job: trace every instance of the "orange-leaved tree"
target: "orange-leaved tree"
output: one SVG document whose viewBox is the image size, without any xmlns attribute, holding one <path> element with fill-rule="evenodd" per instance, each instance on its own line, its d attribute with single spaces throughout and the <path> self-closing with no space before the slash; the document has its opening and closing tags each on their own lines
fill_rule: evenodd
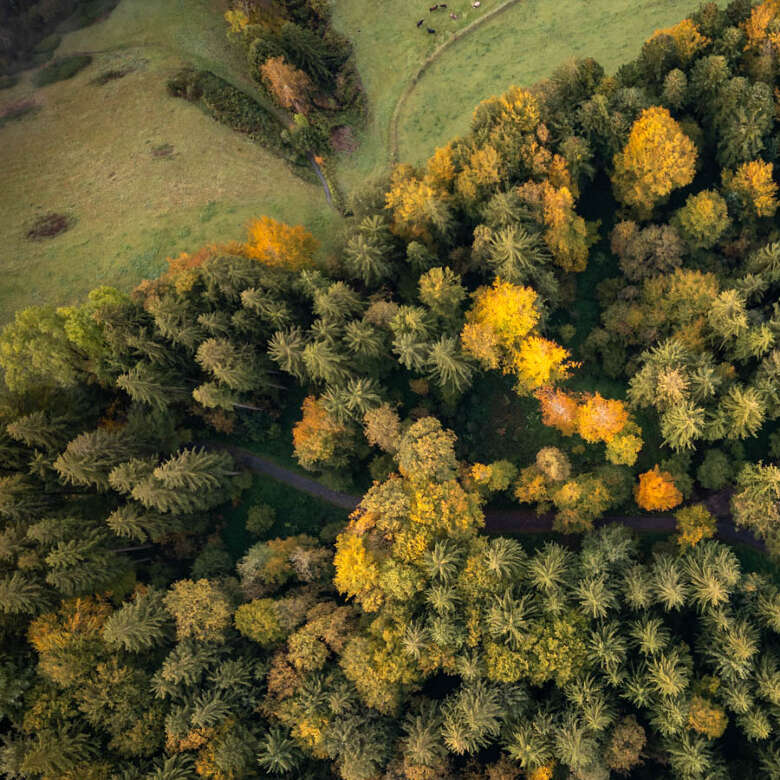
<svg viewBox="0 0 780 780">
<path fill-rule="evenodd" d="M 295 455 L 301 465 L 309 471 L 324 467 L 335 467 L 345 464 L 351 447 L 352 433 L 328 413 L 321 402 L 313 396 L 308 396 L 304 399 L 302 407 L 303 417 L 293 428 L 293 439 Z"/>
<path fill-rule="evenodd" d="M 557 429 L 567 437 L 576 433 L 589 443 L 602 442 L 606 444 L 606 457 L 609 462 L 618 465 L 634 465 L 642 446 L 641 430 L 631 418 L 622 401 L 604 398 L 598 393 L 569 394 L 562 390 L 544 386 L 535 394 L 540 404 L 543 424 Z"/>
<path fill-rule="evenodd" d="M 768 43 L 774 49 L 776 53 L 780 54 L 780 4 L 780 0 L 767 0 L 753 7 L 750 18 L 744 23 L 745 33 L 748 42 L 746 48 L 761 49 Z"/>
<path fill-rule="evenodd" d="M 577 431 L 582 438 L 591 443 L 600 441 L 609 442 L 619 433 L 623 430 L 628 420 L 628 411 L 620 400 L 605 399 L 597 392 L 585 400 L 579 407 L 577 413 Z"/>
<path fill-rule="evenodd" d="M 313 88 L 313 84 L 306 73 L 285 62 L 284 57 L 269 58 L 260 68 L 261 77 L 274 97 L 282 107 L 293 110 L 298 113 L 306 114 L 310 106 L 309 96 Z"/>
<path fill-rule="evenodd" d="M 250 221 L 248 228 L 248 239 L 246 243 L 233 242 L 226 246 L 225 250 L 247 257 L 255 259 L 269 266 L 296 271 L 313 265 L 313 257 L 319 246 L 319 242 L 301 225 L 291 226 L 266 216 Z"/>
<path fill-rule="evenodd" d="M 639 484 L 634 488 L 636 502 L 643 509 L 650 511 L 658 510 L 665 511 L 673 508 L 682 502 L 683 496 L 676 486 L 672 475 L 668 472 L 660 470 L 657 464 L 653 469 L 644 473 L 639 476 Z"/>
<path fill-rule="evenodd" d="M 625 148 L 615 156 L 612 180 L 616 196 L 621 202 L 634 208 L 641 217 L 648 218 L 654 206 L 663 200 L 676 188 L 688 185 L 694 177 L 697 152 L 695 144 L 685 133 L 666 108 L 654 106 L 643 111 L 632 127 Z"/>
</svg>

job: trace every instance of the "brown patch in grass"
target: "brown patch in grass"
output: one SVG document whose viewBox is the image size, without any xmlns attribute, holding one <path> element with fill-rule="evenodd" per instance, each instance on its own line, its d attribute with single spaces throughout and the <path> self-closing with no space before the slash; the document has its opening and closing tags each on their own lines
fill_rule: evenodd
<svg viewBox="0 0 780 780">
<path fill-rule="evenodd" d="M 154 159 L 169 159 L 173 157 L 175 153 L 175 149 L 173 145 L 169 143 L 165 143 L 160 145 L 156 146 L 151 149 L 151 154 Z"/>
<path fill-rule="evenodd" d="M 358 142 L 354 135 L 353 128 L 347 125 L 342 125 L 333 129 L 330 138 L 330 144 L 333 150 L 339 152 L 345 152 L 350 153 L 355 151 L 358 147 Z"/>
<path fill-rule="evenodd" d="M 39 240 L 47 238 L 52 238 L 68 230 L 72 225 L 74 220 L 67 215 L 52 212 L 36 219 L 32 226 L 26 235 L 29 240 Z"/>
</svg>

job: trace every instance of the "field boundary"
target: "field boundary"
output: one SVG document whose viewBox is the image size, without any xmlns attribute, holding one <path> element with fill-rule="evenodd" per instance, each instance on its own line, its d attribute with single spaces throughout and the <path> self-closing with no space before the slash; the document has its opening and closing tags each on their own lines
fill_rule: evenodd
<svg viewBox="0 0 780 780">
<path fill-rule="evenodd" d="M 435 49 L 424 61 L 412 77 L 399 98 L 391 116 L 388 134 L 389 154 L 389 162 L 391 166 L 397 163 L 399 158 L 398 137 L 398 125 L 401 112 L 406 102 L 427 70 L 435 63 L 444 52 L 467 35 L 521 1 L 522 0 L 507 0 L 503 4 L 498 6 L 455 33 Z"/>
</svg>

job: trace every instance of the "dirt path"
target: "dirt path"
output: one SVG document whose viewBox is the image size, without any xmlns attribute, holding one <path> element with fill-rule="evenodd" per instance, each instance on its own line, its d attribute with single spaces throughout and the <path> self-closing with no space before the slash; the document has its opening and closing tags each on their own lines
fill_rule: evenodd
<svg viewBox="0 0 780 780">
<path fill-rule="evenodd" d="M 263 474 L 331 504 L 352 511 L 360 501 L 360 497 L 327 488 L 315 480 L 278 465 L 269 460 L 241 448 L 228 446 L 228 450 L 237 462 L 256 473 Z M 552 533 L 552 514 L 538 516 L 534 511 L 517 509 L 507 510 L 488 509 L 485 513 L 485 529 L 488 533 L 499 534 Z M 599 526 L 615 523 L 621 523 L 640 532 L 670 533 L 675 531 L 675 520 L 672 514 L 631 516 L 619 515 L 604 517 L 595 524 Z M 721 516 L 717 525 L 719 538 L 730 543 L 740 543 L 764 552 L 764 545 L 747 530 L 735 528 L 730 516 Z"/>
<path fill-rule="evenodd" d="M 406 102 L 427 70 L 438 60 L 440 56 L 454 44 L 462 39 L 521 0 L 505 0 L 505 2 L 489 11 L 455 33 L 440 45 L 429 55 L 411 78 L 398 100 L 391 116 L 388 136 L 390 165 L 394 165 L 399 161 L 398 134 L 398 127 L 401 113 Z"/>
</svg>

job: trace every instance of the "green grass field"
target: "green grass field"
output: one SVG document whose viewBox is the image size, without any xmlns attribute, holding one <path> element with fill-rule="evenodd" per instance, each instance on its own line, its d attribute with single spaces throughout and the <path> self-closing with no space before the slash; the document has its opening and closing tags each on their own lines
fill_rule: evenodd
<svg viewBox="0 0 780 780">
<path fill-rule="evenodd" d="M 128 289 L 165 268 L 165 258 L 209 243 L 244 238 L 244 226 L 251 217 L 265 214 L 312 229 L 327 249 L 339 217 L 326 203 L 321 187 L 297 179 L 283 163 L 246 138 L 214 122 L 193 105 L 166 95 L 165 80 L 185 63 L 210 69 L 248 91 L 252 89 L 241 57 L 226 40 L 222 3 L 208 0 L 123 0 L 105 21 L 64 36 L 56 57 L 84 51 L 93 54 L 93 63 L 73 78 L 35 90 L 28 71 L 17 86 L 0 93 L 0 108 L 31 97 L 41 108 L 0 126 L 0 163 L 4 184 L 0 194 L 0 234 L 5 238 L 0 253 L 0 323 L 11 318 L 15 309 L 33 304 L 74 302 L 99 283 Z M 35 218 L 50 212 L 68 213 L 76 222 L 70 230 L 55 237 L 31 242 L 25 236 Z M 134 67 L 135 71 L 99 87 L 89 82 L 106 70 Z M 172 157 L 155 157 L 155 148 L 172 146 Z"/>
</svg>

